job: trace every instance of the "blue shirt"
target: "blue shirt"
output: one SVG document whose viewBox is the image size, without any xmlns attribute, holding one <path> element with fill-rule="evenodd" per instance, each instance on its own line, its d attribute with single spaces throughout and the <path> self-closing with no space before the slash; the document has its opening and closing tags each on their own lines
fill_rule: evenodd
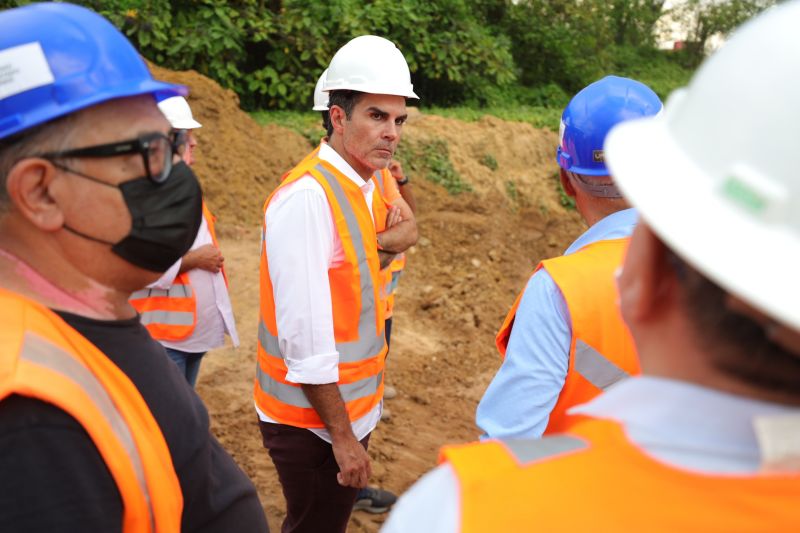
<svg viewBox="0 0 800 533">
<path fill-rule="evenodd" d="M 530 278 L 519 305 L 504 361 L 488 388 L 477 408 L 476 422 L 487 438 L 539 438 L 548 424 L 550 414 L 564 385 L 568 370 L 572 328 L 568 309 L 561 291 L 545 269 L 541 269 Z M 564 255 L 571 254 L 590 244 L 599 241 L 630 237 L 637 220 L 637 211 L 631 208 L 614 213 L 597 222 L 569 246 Z"/>
</svg>

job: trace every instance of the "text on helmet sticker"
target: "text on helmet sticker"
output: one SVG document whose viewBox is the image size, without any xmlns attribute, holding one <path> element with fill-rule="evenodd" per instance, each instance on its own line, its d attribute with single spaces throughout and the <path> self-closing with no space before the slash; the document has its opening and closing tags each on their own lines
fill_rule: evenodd
<svg viewBox="0 0 800 533">
<path fill-rule="evenodd" d="M 39 87 L 54 83 L 54 77 L 39 42 L 33 42 L 0 51 L 0 100 Z"/>
</svg>

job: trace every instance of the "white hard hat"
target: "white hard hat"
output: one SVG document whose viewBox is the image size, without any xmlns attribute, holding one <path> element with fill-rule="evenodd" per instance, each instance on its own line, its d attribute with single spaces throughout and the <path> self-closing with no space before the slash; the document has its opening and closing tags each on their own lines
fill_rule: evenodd
<svg viewBox="0 0 800 533">
<path fill-rule="evenodd" d="M 800 38 L 796 34 L 800 21 L 800 2 L 792 2 L 770 9 L 735 32 L 728 42 L 698 70 L 688 87 L 672 94 L 661 116 L 627 122 L 613 129 L 605 142 L 606 160 L 619 188 L 658 235 L 671 248 L 709 278 L 786 325 L 800 330 L 800 179 L 794 159 L 800 137 L 800 101 L 797 90 L 800 73 Z"/>
<path fill-rule="evenodd" d="M 159 108 L 168 120 L 174 129 L 196 129 L 203 126 L 194 119 L 190 106 L 184 97 L 180 96 L 174 96 L 163 100 L 158 103 Z"/>
<path fill-rule="evenodd" d="M 352 90 L 375 94 L 383 94 L 403 96 L 409 98 L 419 98 L 414 92 L 407 63 L 401 51 L 390 41 L 384 38 L 372 35 L 364 35 L 353 39 L 337 51 L 330 63 L 322 90 L 326 92 L 338 90 Z"/>
<path fill-rule="evenodd" d="M 328 69 L 325 69 L 319 78 L 316 84 L 314 92 L 314 105 L 312 109 L 314 111 L 328 111 L 328 105 L 329 95 L 323 91 L 323 84 L 328 71 Z"/>
</svg>

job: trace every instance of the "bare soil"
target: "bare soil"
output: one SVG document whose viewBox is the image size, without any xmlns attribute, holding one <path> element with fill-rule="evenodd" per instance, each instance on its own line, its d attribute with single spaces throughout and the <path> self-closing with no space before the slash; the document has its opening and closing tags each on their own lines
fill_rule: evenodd
<svg viewBox="0 0 800 533">
<path fill-rule="evenodd" d="M 408 264 L 398 290 L 387 382 L 398 389 L 398 397 L 385 403 L 393 416 L 378 426 L 370 442 L 374 484 L 400 494 L 436 463 L 437 451 L 442 444 L 470 441 L 479 435 L 474 423 L 474 409 L 500 362 L 494 346 L 494 336 L 515 297 L 539 260 L 559 254 L 585 228 L 578 215 L 561 206 L 554 174 L 555 133 L 490 117 L 471 123 L 414 113 L 404 132 L 404 142 L 446 141 L 454 168 L 474 190 L 454 196 L 420 176 L 411 176 L 418 203 L 419 243 L 408 252 Z M 235 350 L 228 347 L 211 352 L 204 360 L 197 389 L 212 416 L 212 430 L 257 486 L 272 529 L 278 532 L 285 507 L 276 473 L 260 439 L 252 398 L 258 313 L 258 262 L 262 203 L 284 174 L 312 148 L 301 135 L 277 126 L 261 127 L 239 109 L 237 96 L 194 72 L 170 72 L 153 66 L 156 76 L 191 86 L 189 101 L 203 128 L 198 131 L 197 172 L 204 187 L 207 202 L 218 218 L 242 346 Z M 351 520 L 351 532 L 377 532 L 386 516 L 355 512 Z"/>
</svg>

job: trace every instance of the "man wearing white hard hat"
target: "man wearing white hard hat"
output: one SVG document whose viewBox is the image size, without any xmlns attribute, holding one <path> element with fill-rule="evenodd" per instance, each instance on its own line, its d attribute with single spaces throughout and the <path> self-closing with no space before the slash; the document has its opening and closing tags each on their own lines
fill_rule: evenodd
<svg viewBox="0 0 800 533">
<path fill-rule="evenodd" d="M 416 202 L 409 177 L 404 173 L 401 163 L 393 158 L 388 166 L 375 172 L 373 176 L 378 190 L 386 203 L 398 207 L 403 218 L 415 224 Z M 386 303 L 385 323 L 387 344 L 390 344 L 395 291 L 406 262 L 405 253 L 399 253 L 387 268 L 383 269 L 385 276 L 385 289 L 383 293 Z M 322 124 L 328 134 L 322 140 L 323 144 L 328 141 L 329 136 L 332 132 L 328 110 L 328 93 L 323 91 L 323 85 L 327 72 L 327 68 L 320 77 L 315 87 L 313 111 L 319 111 L 322 115 Z M 385 389 L 385 398 L 395 397 L 396 393 L 393 388 L 387 385 Z"/>
<path fill-rule="evenodd" d="M 193 152 L 197 145 L 197 140 L 192 131 L 202 127 L 200 123 L 196 121 L 187 100 L 184 97 L 178 96 L 176 97 L 170 97 L 160 101 L 158 105 L 160 109 L 175 130 L 186 130 L 186 150 L 183 155 L 183 160 L 189 165 L 194 165 L 194 157 Z"/>
<path fill-rule="evenodd" d="M 399 252 L 417 241 L 416 226 L 375 192 L 374 173 L 390 164 L 407 117 L 406 98 L 415 98 L 406 59 L 392 42 L 376 36 L 361 36 L 347 43 L 333 56 L 322 89 L 329 94 L 331 133 L 328 143 L 323 143 L 292 170 L 266 201 L 262 234 L 260 312 L 257 371 L 254 394 L 263 441 L 276 467 L 287 502 L 283 531 L 345 531 L 358 489 L 366 486 L 372 470 L 366 449 L 369 437 L 381 417 L 386 348 L 381 272 Z"/>
<path fill-rule="evenodd" d="M 404 175 L 400 161 L 392 160 L 388 166 L 375 172 L 372 177 L 377 189 L 386 204 L 393 205 L 399 208 L 404 220 L 408 220 L 415 224 L 415 201 L 408 177 Z M 385 333 L 387 350 L 390 346 L 390 338 L 393 320 L 394 294 L 406 262 L 404 253 L 400 253 L 390 264 L 381 270 L 383 278 L 383 287 L 381 291 L 385 305 Z M 390 491 L 373 487 L 367 487 L 359 490 L 354 506 L 354 510 L 363 510 L 374 514 L 387 512 L 396 501 L 398 497 Z M 321 112 L 323 127 L 326 131 L 326 135 L 320 143 L 327 143 L 332 132 L 328 108 L 329 94 L 322 89 L 327 75 L 327 68 L 320 76 L 315 86 L 313 111 Z M 390 385 L 384 385 L 384 399 L 391 399 L 397 396 L 397 390 Z M 381 417 L 382 421 L 391 417 L 388 409 L 384 408 Z"/>
<path fill-rule="evenodd" d="M 584 531 L 799 531 L 800 525 L 800 314 L 797 266 L 800 249 L 800 178 L 789 156 L 797 148 L 799 108 L 795 85 L 800 76 L 799 1 L 773 8 L 741 28 L 699 69 L 688 87 L 672 94 L 662 115 L 623 123 L 610 132 L 605 145 L 606 160 L 623 194 L 641 213 L 619 280 L 621 307 L 641 359 L 643 376 L 627 379 L 573 412 L 585 417 L 563 434 L 536 440 L 497 440 L 444 449 L 441 466 L 423 478 L 397 505 L 383 531 Z"/>
<path fill-rule="evenodd" d="M 202 222 L 190 251 L 168 269 L 158 281 L 131 295 L 130 302 L 139 311 L 142 322 L 154 338 L 160 342 L 191 386 L 195 387 L 202 357 L 210 350 L 223 346 L 225 342 L 225 334 L 229 335 L 234 346 L 239 346 L 239 341 L 228 290 L 223 257 L 216 237 L 214 217 L 204 201 Z M 188 102 L 181 95 L 159 101 L 159 108 L 176 131 L 186 131 L 187 148 L 181 157 L 188 166 L 194 163 L 193 151 L 198 143 L 191 130 L 203 127 L 194 118 Z"/>
</svg>

